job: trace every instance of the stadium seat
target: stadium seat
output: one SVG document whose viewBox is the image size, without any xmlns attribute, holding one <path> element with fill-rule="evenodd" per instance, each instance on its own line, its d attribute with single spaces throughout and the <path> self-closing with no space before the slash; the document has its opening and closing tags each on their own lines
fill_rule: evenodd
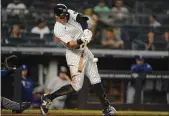
<svg viewBox="0 0 169 116">
<path fill-rule="evenodd" d="M 36 27 L 37 23 L 35 19 L 29 19 L 31 20 L 26 20 L 25 22 L 29 27 L 30 25 L 34 27 L 35 25 Z"/>
<path fill-rule="evenodd" d="M 50 41 L 54 41 L 53 38 L 53 34 L 51 33 L 49 34 L 44 34 L 44 40 L 50 42 Z"/>
<path fill-rule="evenodd" d="M 163 17 L 162 22 L 161 21 L 162 25 L 169 25 L 169 15 L 165 15 L 167 16 Z"/>
<path fill-rule="evenodd" d="M 20 24 L 21 22 L 19 17 L 17 16 L 10 16 L 8 15 L 7 19 L 7 23 L 10 25 L 16 24 Z"/>
<path fill-rule="evenodd" d="M 155 50 L 161 51 L 162 50 L 166 50 L 167 48 L 167 44 L 163 37 L 161 36 L 163 35 L 156 35 L 155 38 L 154 42 Z"/>
<path fill-rule="evenodd" d="M 24 19 L 27 20 L 35 20 L 35 18 L 31 15 L 33 14 L 28 14 L 24 16 Z"/>
<path fill-rule="evenodd" d="M 9 27 L 8 26 L 4 26 L 1 24 L 2 25 L 1 30 L 1 38 L 4 39 L 8 37 L 8 33 L 9 29 L 8 30 Z"/>
<path fill-rule="evenodd" d="M 137 50 L 144 50 L 145 49 L 145 45 L 148 41 L 147 38 L 147 34 L 142 34 L 140 35 L 132 41 L 132 49 Z"/>
<path fill-rule="evenodd" d="M 141 32 L 141 28 L 137 26 L 133 26 L 135 27 L 129 27 L 124 30 L 127 30 L 129 35 L 130 41 L 134 40 L 140 33 Z"/>
<path fill-rule="evenodd" d="M 169 27 L 157 27 L 156 30 L 156 32 L 160 33 L 164 33 L 164 32 L 169 30 Z"/>
<path fill-rule="evenodd" d="M 15 46 L 19 45 L 23 45 L 27 43 L 29 41 L 23 38 L 8 38 L 7 42 L 8 40 L 8 44 L 13 45 L 17 45 Z"/>
<path fill-rule="evenodd" d="M 40 34 L 32 33 L 24 33 L 24 38 L 31 39 L 40 39 Z"/>
<path fill-rule="evenodd" d="M 25 33 L 24 35 L 24 39 L 27 39 L 28 40 L 30 45 L 44 45 L 45 41 L 42 39 L 41 39 L 39 34 L 31 33 Z"/>
<path fill-rule="evenodd" d="M 138 21 L 139 24 L 148 25 L 149 24 L 149 20 L 148 16 L 139 16 L 137 17 Z"/>
<path fill-rule="evenodd" d="M 154 31 L 154 28 L 149 26 L 144 26 L 140 28 L 141 33 L 146 34 L 151 31 L 155 32 Z"/>
<path fill-rule="evenodd" d="M 54 35 L 51 33 L 49 34 L 45 34 L 44 37 L 45 45 L 50 46 L 57 46 L 57 45 L 54 39 L 53 40 Z"/>
<path fill-rule="evenodd" d="M 33 6 L 34 7 L 37 9 L 44 9 L 45 7 L 45 3 L 43 1 L 37 0 L 38 1 L 34 1 Z"/>
</svg>

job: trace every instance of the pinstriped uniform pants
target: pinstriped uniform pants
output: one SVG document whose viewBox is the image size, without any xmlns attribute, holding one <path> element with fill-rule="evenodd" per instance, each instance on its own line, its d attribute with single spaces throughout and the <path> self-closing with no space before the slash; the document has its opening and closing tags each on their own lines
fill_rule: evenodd
<svg viewBox="0 0 169 116">
<path fill-rule="evenodd" d="M 93 61 L 94 56 L 88 48 L 85 48 L 83 63 L 84 65 L 83 64 L 83 69 L 81 73 L 79 72 L 78 71 L 79 62 L 82 51 L 83 50 L 67 50 L 66 53 L 66 58 L 68 66 L 69 66 L 72 79 L 72 83 L 71 81 L 72 87 L 73 87 L 75 91 L 79 91 L 82 87 L 84 79 L 85 74 L 89 79 L 91 84 L 96 84 L 101 82 L 101 79 L 98 72 L 97 64 L 94 62 Z"/>
</svg>

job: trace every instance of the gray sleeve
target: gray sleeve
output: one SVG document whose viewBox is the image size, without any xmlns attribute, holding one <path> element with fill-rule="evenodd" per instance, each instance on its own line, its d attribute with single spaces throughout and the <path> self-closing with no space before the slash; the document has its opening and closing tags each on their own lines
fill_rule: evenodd
<svg viewBox="0 0 169 116">
<path fill-rule="evenodd" d="M 1 97 L 1 106 L 8 110 L 20 110 L 20 104 L 11 100 L 4 97 Z"/>
<path fill-rule="evenodd" d="M 55 85 L 56 84 L 54 80 L 53 80 L 49 82 L 47 86 L 47 89 L 52 90 L 53 90 L 53 89 Z"/>
</svg>

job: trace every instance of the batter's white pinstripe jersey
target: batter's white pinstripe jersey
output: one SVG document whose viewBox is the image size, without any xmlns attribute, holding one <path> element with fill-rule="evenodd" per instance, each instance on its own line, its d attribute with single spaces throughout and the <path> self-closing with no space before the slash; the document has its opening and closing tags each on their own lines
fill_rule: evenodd
<svg viewBox="0 0 169 116">
<path fill-rule="evenodd" d="M 70 12 L 70 17 L 68 22 L 64 25 L 58 22 L 55 23 L 54 30 L 55 36 L 61 39 L 63 41 L 61 42 L 67 43 L 72 40 L 76 40 L 80 38 L 81 38 L 82 34 L 83 36 L 83 31 L 81 25 L 77 22 L 76 21 L 76 17 L 78 13 L 72 10 L 68 10 L 69 14 Z"/>
<path fill-rule="evenodd" d="M 96 63 L 93 62 L 94 55 L 91 52 L 87 47 L 85 48 L 84 57 L 83 64 L 84 62 L 84 68 L 82 72 L 83 73 L 79 73 L 78 71 L 78 67 L 80 58 L 82 51 L 84 48 L 81 47 L 84 45 L 81 45 L 80 49 L 72 49 L 67 47 L 66 44 L 72 40 L 76 40 L 81 38 L 83 35 L 83 30 L 81 26 L 77 21 L 76 23 L 76 18 L 78 14 L 78 13 L 72 10 L 68 10 L 68 11 L 70 14 L 70 16 L 68 21 L 66 24 L 62 24 L 58 22 L 56 22 L 54 28 L 54 32 L 55 36 L 59 38 L 67 48 L 66 52 L 66 56 L 67 64 L 69 65 L 71 73 L 73 78 L 72 83 L 73 88 L 77 91 L 80 90 L 83 84 L 84 74 L 87 75 L 91 83 L 91 84 L 95 84 L 101 82 L 100 76 L 99 76 L 97 67 Z M 74 83 L 75 82 L 77 83 Z"/>
<path fill-rule="evenodd" d="M 69 9 L 68 12 L 70 13 L 70 17 L 67 23 L 66 24 L 62 24 L 58 22 L 56 22 L 54 28 L 54 32 L 55 36 L 59 38 L 68 49 L 66 51 L 66 57 L 68 65 L 77 64 L 79 61 L 81 53 L 83 48 L 76 50 L 78 49 L 71 49 L 66 46 L 67 43 L 72 40 L 76 40 L 81 38 L 83 34 L 83 31 L 81 26 L 77 21 L 76 23 L 76 18 L 78 14 L 78 13 L 74 11 Z"/>
</svg>

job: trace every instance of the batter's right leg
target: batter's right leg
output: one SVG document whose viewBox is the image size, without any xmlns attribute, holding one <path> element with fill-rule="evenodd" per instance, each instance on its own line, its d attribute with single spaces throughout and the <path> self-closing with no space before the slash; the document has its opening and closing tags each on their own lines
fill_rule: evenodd
<svg viewBox="0 0 169 116">
<path fill-rule="evenodd" d="M 116 111 L 114 107 L 110 105 L 112 104 L 109 103 L 108 97 L 107 99 L 107 95 L 104 90 L 101 83 L 101 79 L 98 72 L 97 64 L 90 59 L 89 59 L 86 66 L 86 75 L 89 79 L 92 85 L 95 92 L 99 99 L 101 104 L 102 104 L 104 111 L 102 113 L 103 116 L 110 116 L 115 115 L 115 111 Z"/>
</svg>

